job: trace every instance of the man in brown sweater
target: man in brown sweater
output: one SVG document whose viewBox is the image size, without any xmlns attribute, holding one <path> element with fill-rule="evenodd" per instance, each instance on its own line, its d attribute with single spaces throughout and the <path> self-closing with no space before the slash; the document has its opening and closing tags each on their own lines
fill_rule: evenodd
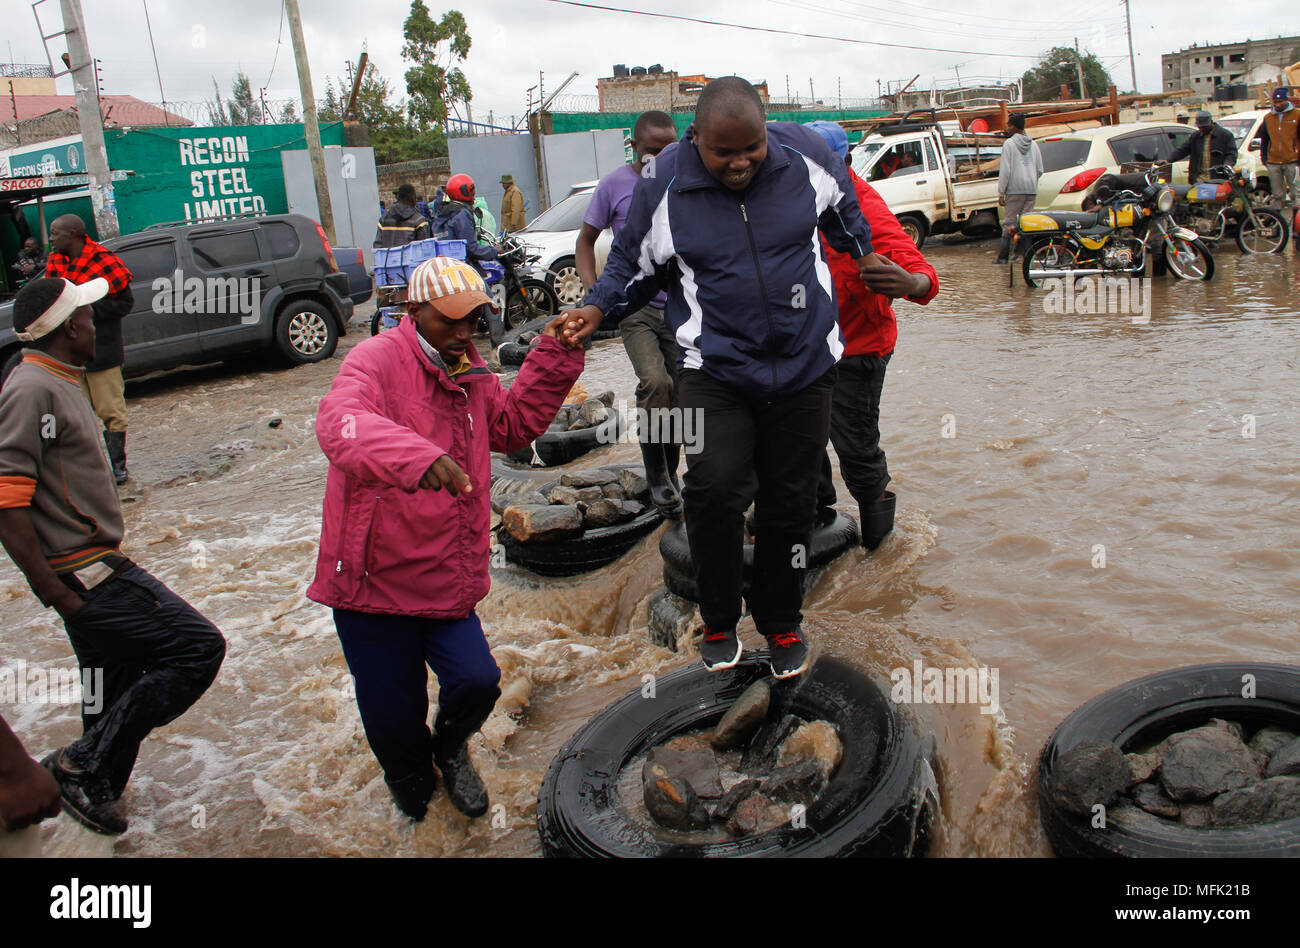
<svg viewBox="0 0 1300 948">
<path fill-rule="evenodd" d="M 98 419 L 81 390 L 83 367 L 96 353 L 92 304 L 108 293 L 108 281 L 96 278 L 78 286 L 64 279 L 44 278 L 25 284 L 14 302 L 13 329 L 25 346 L 22 359 L 0 391 L 0 541 L 41 602 L 59 612 L 83 672 L 103 680 L 94 701 L 82 703 L 83 737 L 43 760 L 60 785 L 64 810 L 88 827 L 104 834 L 123 833 L 128 825 L 117 805 L 137 758 L 140 744 L 149 732 L 174 720 L 194 703 L 215 679 L 225 653 L 225 641 L 215 626 L 154 577 L 120 553 L 124 524 L 112 473 L 100 442 Z"/>
<path fill-rule="evenodd" d="M 504 190 L 501 212 L 501 226 L 503 231 L 509 233 L 523 229 L 526 223 L 525 214 L 525 201 L 511 174 L 503 174 L 501 180 Z"/>
</svg>

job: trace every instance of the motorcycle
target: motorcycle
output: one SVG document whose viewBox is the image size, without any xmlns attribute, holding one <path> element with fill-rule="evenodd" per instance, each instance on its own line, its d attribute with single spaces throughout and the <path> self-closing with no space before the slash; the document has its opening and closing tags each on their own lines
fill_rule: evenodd
<svg viewBox="0 0 1300 948">
<path fill-rule="evenodd" d="M 1104 275 L 1141 275 L 1146 269 L 1148 255 L 1161 254 L 1157 260 L 1181 279 L 1211 280 L 1214 272 L 1213 253 L 1194 231 L 1176 224 L 1171 215 L 1176 193 L 1153 170 L 1142 174 L 1113 174 L 1100 177 L 1090 197 L 1097 207 L 1079 212 L 1050 211 L 1021 214 L 1017 224 L 1021 238 L 1028 241 L 1021 270 L 1028 286 L 1038 288 L 1044 279 Z"/>
<path fill-rule="evenodd" d="M 1177 203 L 1174 209 L 1175 220 L 1195 230 L 1201 238 L 1216 241 L 1222 240 L 1231 226 L 1235 228 L 1235 240 L 1241 252 L 1250 254 L 1282 252 L 1288 244 L 1290 229 L 1284 216 L 1271 208 L 1255 207 L 1253 203 L 1255 177 L 1253 169 L 1245 168 L 1239 171 L 1225 165 L 1211 169 L 1211 181 L 1187 185 L 1172 185 Z"/>
<path fill-rule="evenodd" d="M 512 235 L 500 238 L 498 258 L 480 261 L 489 294 L 497 304 L 507 330 L 513 329 L 533 319 L 558 314 L 561 304 L 555 292 L 543 281 L 522 275 L 541 255 L 529 253 L 530 248 Z M 376 335 L 385 330 L 397 326 L 405 309 L 406 291 L 405 277 L 396 275 L 391 270 L 385 272 L 393 282 L 378 287 L 376 292 L 378 305 L 371 321 L 371 334 Z M 490 332 L 486 319 L 482 317 L 475 329 L 481 333 Z M 491 236 L 481 231 L 477 238 L 483 243 L 493 243 Z M 460 240 L 443 243 L 463 244 Z"/>
</svg>

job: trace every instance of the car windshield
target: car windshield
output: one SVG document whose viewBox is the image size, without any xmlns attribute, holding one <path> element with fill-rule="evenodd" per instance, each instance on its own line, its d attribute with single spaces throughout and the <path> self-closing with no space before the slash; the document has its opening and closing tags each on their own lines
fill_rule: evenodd
<svg viewBox="0 0 1300 948">
<path fill-rule="evenodd" d="M 1085 140 L 1050 139 L 1038 142 L 1043 162 L 1044 172 L 1051 172 L 1083 165 L 1091 149 L 1091 141 Z"/>
<path fill-rule="evenodd" d="M 1256 121 L 1252 116 L 1247 118 L 1241 118 L 1219 119 L 1217 124 L 1225 128 L 1232 133 L 1239 149 L 1242 145 L 1245 137 Z"/>
<path fill-rule="evenodd" d="M 869 142 L 859 145 L 853 152 L 852 166 L 855 173 L 861 176 L 876 154 L 883 145 L 883 142 Z"/>
<path fill-rule="evenodd" d="M 536 217 L 523 230 L 527 232 L 552 232 L 576 230 L 580 228 L 585 214 L 595 191 L 591 190 L 572 195 Z"/>
</svg>

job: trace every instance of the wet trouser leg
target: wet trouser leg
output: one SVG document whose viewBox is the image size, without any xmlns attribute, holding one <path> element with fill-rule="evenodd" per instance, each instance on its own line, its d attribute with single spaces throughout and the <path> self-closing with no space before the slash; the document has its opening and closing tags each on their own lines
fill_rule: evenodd
<svg viewBox="0 0 1300 948">
<path fill-rule="evenodd" d="M 676 342 L 665 322 L 663 310 L 647 306 L 623 319 L 619 325 L 626 351 L 638 380 L 635 392 L 637 407 L 651 411 L 651 417 L 672 407 L 674 384 L 677 372 Z"/>
<path fill-rule="evenodd" d="M 758 532 L 751 586 L 751 610 L 761 634 L 771 635 L 799 626 L 802 594 L 801 575 L 810 543 L 820 461 L 827 443 L 834 369 L 799 393 L 775 399 L 752 398 L 698 370 L 685 370 L 679 375 L 678 400 L 684 412 L 699 412 L 702 419 L 701 452 L 689 455 L 684 489 L 687 530 L 701 598 L 700 607 L 703 621 L 713 629 L 733 628 L 740 618 L 743 571 L 743 515 L 752 500 L 757 499 Z"/>
<path fill-rule="evenodd" d="M 830 439 L 835 448 L 845 484 L 864 513 L 886 488 L 890 480 L 885 452 L 880 448 L 879 411 L 886 370 L 891 355 L 864 355 L 845 358 L 838 365 L 832 405 Z M 823 484 L 830 473 L 828 456 L 823 464 Z M 833 504 L 835 490 L 831 487 L 829 492 Z M 819 491 L 819 498 L 826 491 L 823 486 Z"/>
<path fill-rule="evenodd" d="M 84 674 L 89 669 L 91 686 L 102 673 L 102 695 L 85 692 L 83 706 L 83 736 L 68 748 L 72 760 L 94 774 L 108 779 L 116 795 L 124 789 L 135 763 L 141 742 L 152 730 L 173 721 L 193 705 L 215 679 L 225 654 L 225 642 L 217 627 L 144 569 L 132 565 L 118 576 L 87 591 L 73 578 L 66 579 L 87 601 L 64 625 Z"/>
<path fill-rule="evenodd" d="M 456 721 L 457 732 L 467 737 L 481 726 L 499 694 L 499 673 L 475 613 L 461 620 L 438 620 L 404 616 L 365 614 L 335 608 L 334 619 L 347 664 L 354 679 L 359 710 L 370 747 L 390 781 L 431 774 L 435 740 L 428 726 L 427 664 L 433 667 L 440 686 L 439 718 Z"/>
</svg>

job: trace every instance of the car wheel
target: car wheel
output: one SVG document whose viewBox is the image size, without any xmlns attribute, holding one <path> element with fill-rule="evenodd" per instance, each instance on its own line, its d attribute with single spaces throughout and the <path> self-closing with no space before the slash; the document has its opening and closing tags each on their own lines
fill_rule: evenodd
<svg viewBox="0 0 1300 948">
<path fill-rule="evenodd" d="M 671 842 L 632 815 L 621 796 L 620 773 L 654 747 L 679 734 L 714 726 L 748 686 L 769 674 L 761 653 L 747 653 L 736 667 L 710 674 L 698 662 L 656 678 L 655 700 L 646 700 L 640 687 L 598 713 L 560 749 L 541 784 L 537 814 L 538 833 L 546 855 L 571 857 L 726 856 L 827 857 L 923 856 L 929 843 L 929 826 L 939 810 L 938 788 L 931 763 L 933 741 L 922 738 L 880 685 L 839 659 L 824 656 L 803 675 L 782 708 L 802 720 L 829 720 L 844 743 L 844 755 L 821 795 L 806 809 L 802 819 L 761 834 L 722 842 Z"/>
<path fill-rule="evenodd" d="M 277 318 L 275 340 L 280 353 L 291 363 L 296 365 L 319 362 L 331 356 L 337 347 L 338 330 L 333 316 L 324 305 L 306 300 L 289 302 Z"/>
<path fill-rule="evenodd" d="M 546 282 L 552 287 L 560 301 L 561 305 L 576 305 L 580 303 L 585 294 L 581 279 L 576 266 L 576 261 L 574 257 L 563 257 L 556 261 L 548 272 Z"/>
<path fill-rule="evenodd" d="M 918 249 L 922 247 L 928 234 L 928 223 L 922 218 L 915 215 L 905 215 L 899 218 L 899 222 L 903 230 L 912 241 Z"/>
</svg>

